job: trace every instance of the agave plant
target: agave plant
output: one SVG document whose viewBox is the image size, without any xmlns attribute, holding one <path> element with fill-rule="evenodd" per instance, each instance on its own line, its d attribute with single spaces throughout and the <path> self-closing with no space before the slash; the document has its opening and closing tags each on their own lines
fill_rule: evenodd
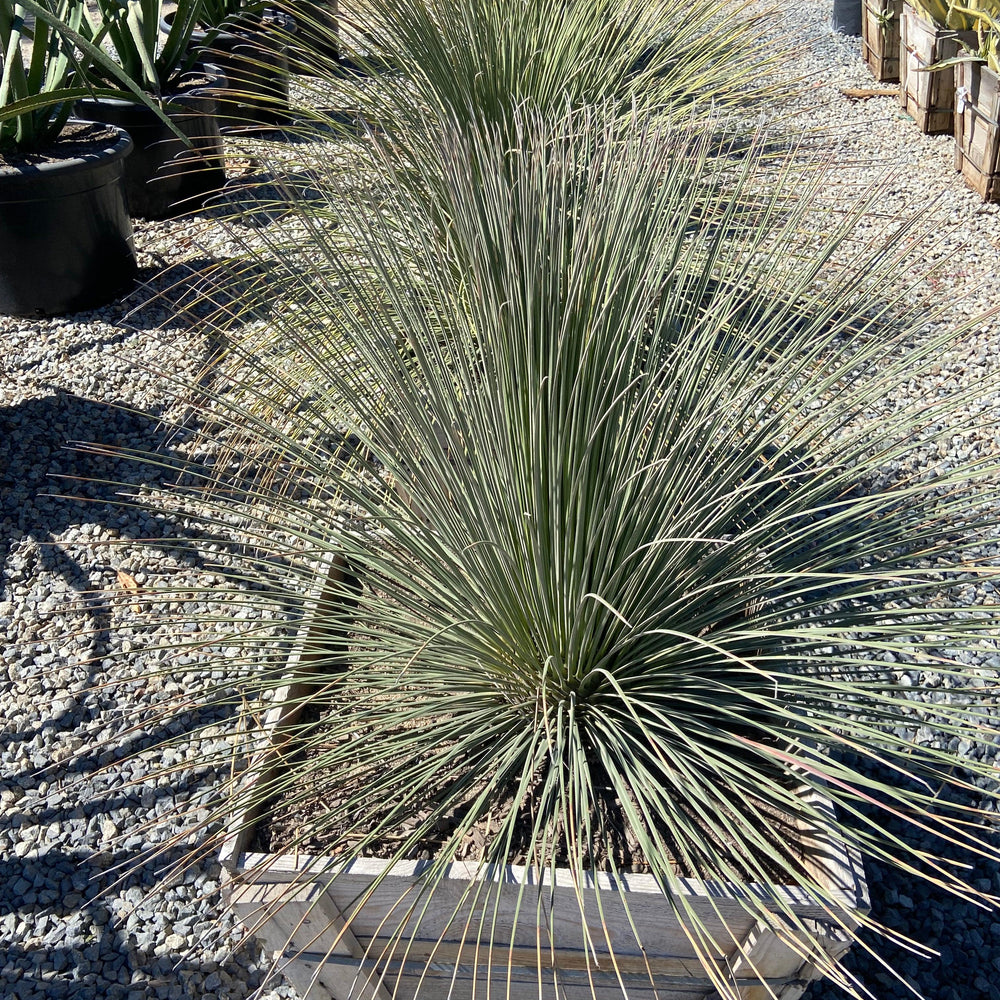
<svg viewBox="0 0 1000 1000">
<path fill-rule="evenodd" d="M 986 62 L 994 72 L 1000 71 L 997 40 L 1000 35 L 1000 4 L 995 0 L 974 0 L 969 4 L 957 3 L 952 0 L 908 0 L 920 14 L 940 28 L 969 33 L 976 32 L 979 42 L 974 48 L 964 39 L 960 40 L 964 51 L 957 57 L 941 61 L 930 68 L 937 69 L 952 66 L 959 62 L 972 61 Z"/>
<path fill-rule="evenodd" d="M 3 54 L 0 67 L 0 149 L 11 146 L 27 150 L 47 145 L 58 136 L 70 115 L 72 103 L 65 99 L 69 80 L 76 64 L 72 47 L 51 31 L 43 19 L 30 28 L 24 7 L 5 0 L 0 5 L 0 48 Z M 62 19 L 70 18 L 79 28 L 83 14 L 83 7 L 70 0 L 62 0 L 52 11 Z M 22 41 L 33 42 L 27 65 L 22 55 Z M 3 113 L 19 102 L 23 110 L 8 117 Z M 37 105 L 25 110 L 30 99 L 35 99 Z"/>
<path fill-rule="evenodd" d="M 134 62 L 113 60 L 102 45 L 110 24 L 98 28 L 82 0 L 18 0 L 0 0 L 0 44 L 4 50 L 0 66 L 0 144 L 23 150 L 43 149 L 58 137 L 72 113 L 74 102 L 82 98 L 121 97 L 149 106 L 172 128 L 151 96 L 159 96 L 159 90 L 144 91 L 143 87 L 172 57 L 161 51 L 159 61 L 152 61 L 157 50 L 156 35 L 143 28 L 143 18 L 133 7 L 126 11 L 118 6 L 107 12 L 121 36 L 129 35 Z M 22 43 L 31 42 L 26 64 Z M 135 70 L 141 64 L 152 76 Z"/>
<path fill-rule="evenodd" d="M 200 22 L 201 0 L 181 0 L 177 3 L 165 37 L 161 39 L 161 30 L 163 7 L 162 0 L 142 0 L 123 5 L 116 0 L 98 0 L 93 12 L 88 11 L 85 30 L 92 45 L 111 47 L 122 71 L 111 78 L 123 75 L 143 91 L 159 100 L 179 87 L 182 75 L 191 69 L 199 56 L 191 43 L 191 37 Z M 103 63 L 94 69 L 98 78 L 108 73 L 107 63 Z"/>
<path fill-rule="evenodd" d="M 968 30 L 977 32 L 978 46 L 975 51 L 969 51 L 968 45 L 966 58 L 986 63 L 993 72 L 1000 72 L 1000 5 L 992 2 L 982 2 L 967 6 L 955 4 L 952 9 L 955 19 L 965 19 L 961 22 L 968 25 Z"/>
<path fill-rule="evenodd" d="M 267 812 L 279 791 L 296 807 L 317 802 L 310 828 L 279 845 L 286 853 L 316 846 L 346 862 L 378 847 L 397 859 L 437 842 L 424 882 L 428 899 L 474 829 L 490 829 L 474 862 L 567 868 L 578 885 L 595 865 L 619 877 L 640 863 L 657 881 L 721 996 L 736 995 L 704 923 L 677 889 L 683 875 L 759 885 L 742 905 L 845 986 L 851 980 L 816 943 L 814 926 L 773 906 L 779 884 L 794 884 L 855 938 L 852 921 L 782 829 L 785 816 L 970 899 L 982 896 L 957 869 L 886 831 L 877 816 L 898 818 L 972 852 L 997 857 L 981 836 L 987 814 L 969 803 L 938 809 L 941 789 L 967 793 L 992 767 L 899 735 L 926 721 L 948 736 L 979 742 L 999 735 L 972 704 L 929 703 L 893 675 L 893 660 L 953 684 L 969 680 L 997 609 L 963 607 L 953 584 L 995 574 L 975 547 L 996 530 L 996 461 L 979 458 L 928 474 L 910 463 L 914 451 L 967 429 L 967 401 L 949 393 L 910 404 L 901 390 L 955 339 L 952 331 L 930 332 L 897 283 L 905 232 L 866 248 L 849 244 L 852 220 L 833 222 L 815 196 L 823 181 L 764 169 L 763 144 L 728 160 L 702 132 L 573 111 L 559 120 L 522 110 L 512 120 L 523 140 L 513 151 L 506 128 L 490 122 L 440 134 L 429 199 L 413 201 L 388 173 L 381 216 L 343 206 L 353 240 L 321 225 L 305 203 L 287 244 L 274 231 L 248 250 L 269 260 L 266 321 L 230 329 L 230 353 L 217 360 L 204 412 L 210 413 L 216 471 L 192 467 L 199 489 L 176 497 L 229 537 L 238 508 L 244 561 L 221 590 L 232 631 L 224 676 L 207 697 L 259 710 L 282 683 L 282 651 L 261 639 L 259 610 L 243 582 L 258 579 L 281 604 L 304 610 L 319 566 L 337 553 L 354 569 L 314 620 L 310 652 L 337 656 L 302 739 L 311 752 L 268 785 L 235 783 L 213 813 L 220 823 L 234 806 Z M 803 785 L 825 791 L 839 810 L 829 814 L 797 793 Z M 536 901 L 525 895 L 520 916 L 534 927 Z M 419 920 L 388 936 L 419 935 Z M 875 764 L 907 781 L 872 776 Z"/>
</svg>

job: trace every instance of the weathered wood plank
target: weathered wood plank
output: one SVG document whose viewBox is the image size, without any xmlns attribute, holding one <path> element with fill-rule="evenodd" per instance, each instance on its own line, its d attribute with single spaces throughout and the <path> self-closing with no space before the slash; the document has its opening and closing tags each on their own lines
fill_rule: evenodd
<svg viewBox="0 0 1000 1000">
<path fill-rule="evenodd" d="M 344 557 L 335 554 L 313 594 L 305 603 L 303 621 L 287 661 L 285 675 L 290 680 L 275 692 L 273 706 L 265 715 L 260 736 L 261 749 L 250 763 L 240 793 L 242 801 L 251 801 L 253 790 L 266 788 L 287 765 L 286 756 L 290 731 L 297 721 L 310 690 L 309 678 L 324 664 L 324 653 L 310 637 L 315 628 L 316 615 L 324 608 L 339 603 L 335 594 L 353 579 Z M 231 819 L 219 854 L 220 864 L 229 869 L 238 868 L 240 856 L 245 853 L 251 840 L 255 823 L 266 804 L 263 800 L 254 808 L 238 811 Z"/>
<path fill-rule="evenodd" d="M 964 43 L 978 48 L 978 39 L 975 32 L 958 32 L 938 28 L 924 19 L 910 6 L 904 5 L 900 26 L 900 103 L 906 113 L 913 118 L 923 134 L 953 134 L 954 130 L 956 84 L 954 66 L 931 71 L 929 67 L 958 56 Z"/>
<path fill-rule="evenodd" d="M 900 22 L 903 0 L 863 0 L 862 39 L 862 56 L 873 75 L 878 82 L 897 82 L 900 78 Z"/>
<path fill-rule="evenodd" d="M 441 1000 L 446 996 L 451 1000 L 562 1000 L 585 996 L 590 1000 L 623 1000 L 623 985 L 628 1000 L 702 1000 L 707 989 L 703 980 L 689 983 L 662 981 L 651 987 L 647 978 L 624 976 L 621 985 L 616 978 L 596 979 L 583 972 L 551 971 L 536 972 L 518 968 L 472 972 L 468 967 L 449 968 L 432 966 L 419 975 L 408 971 L 391 970 L 385 979 L 396 997 L 414 997 L 420 1000 Z"/>
<path fill-rule="evenodd" d="M 593 953 L 599 957 L 613 953 L 623 958 L 696 960 L 696 953 L 666 899 L 661 896 L 656 909 L 637 914 L 621 894 L 612 893 L 609 901 L 602 894 L 599 912 L 596 893 L 584 899 L 584 911 L 581 915 L 576 898 L 549 899 L 547 890 L 536 898 L 528 897 L 519 908 L 516 896 L 505 895 L 485 901 L 456 893 L 456 884 L 438 886 L 434 893 L 434 907 L 424 909 L 418 886 L 381 883 L 368 896 L 345 894 L 338 880 L 331 885 L 323 883 L 237 885 L 231 892 L 231 902 L 245 922 L 253 912 L 266 913 L 284 903 L 297 914 L 318 895 L 328 893 L 348 920 L 355 935 L 365 945 L 397 935 L 400 939 L 440 941 L 454 946 L 479 939 L 479 921 L 487 919 L 490 927 L 483 935 L 535 954 L 540 940 L 546 948 L 551 940 L 557 942 L 561 952 Z M 720 957 L 733 950 L 755 921 L 742 909 L 723 916 L 706 909 L 699 914 L 718 943 Z M 637 940 L 631 921 L 641 928 L 642 941 Z"/>
<path fill-rule="evenodd" d="M 964 181 L 986 201 L 1000 202 L 1000 172 L 998 168 L 998 155 L 1000 151 L 1000 79 L 982 63 L 963 62 L 956 66 L 957 103 L 955 121 L 955 167 L 962 171 Z"/>
</svg>

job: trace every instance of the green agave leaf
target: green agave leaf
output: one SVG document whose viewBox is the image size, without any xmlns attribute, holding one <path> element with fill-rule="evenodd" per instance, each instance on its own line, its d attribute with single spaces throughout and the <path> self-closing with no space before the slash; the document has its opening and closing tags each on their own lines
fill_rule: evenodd
<svg viewBox="0 0 1000 1000">
<path fill-rule="evenodd" d="M 941 27 L 947 26 L 950 5 L 948 0 L 906 0 L 906 2 L 926 19 Z"/>
<path fill-rule="evenodd" d="M 63 89 L 29 97 L 0 108 L 0 121 L 17 118 L 26 113 L 43 109 L 50 107 L 53 103 L 58 104 L 73 102 L 85 98 L 115 98 L 121 96 L 121 91 L 111 88 L 79 87 L 67 87 Z"/>
</svg>

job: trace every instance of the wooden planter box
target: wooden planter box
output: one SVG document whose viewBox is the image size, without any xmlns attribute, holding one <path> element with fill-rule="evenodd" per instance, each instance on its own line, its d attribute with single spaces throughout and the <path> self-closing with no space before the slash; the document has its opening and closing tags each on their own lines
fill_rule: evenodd
<svg viewBox="0 0 1000 1000">
<path fill-rule="evenodd" d="M 900 24 L 901 49 L 900 58 L 900 104 L 925 135 L 953 134 L 956 84 L 954 66 L 928 72 L 927 67 L 957 57 L 964 42 L 977 47 L 978 41 L 976 32 L 956 32 L 938 28 L 919 16 L 908 4 L 904 8 Z"/>
<path fill-rule="evenodd" d="M 977 192 L 985 201 L 1000 202 L 1000 166 L 997 161 L 1000 150 L 1000 79 L 985 64 L 977 62 L 964 62 L 956 65 L 955 165 L 962 173 L 967 185 Z"/>
<path fill-rule="evenodd" d="M 620 880 L 598 872 L 578 891 L 568 870 L 557 870 L 554 887 L 548 873 L 513 865 L 487 871 L 474 864 L 456 861 L 433 893 L 433 907 L 421 893 L 420 875 L 428 862 L 363 859 L 345 865 L 333 859 L 298 855 L 265 855 L 249 852 L 255 816 L 234 815 L 220 858 L 228 876 L 224 892 L 229 907 L 276 958 L 276 965 L 305 1000 L 409 1000 L 413 998 L 540 1000 L 705 1000 L 718 996 L 654 878 L 636 874 Z M 711 928 L 728 960 L 731 981 L 745 1000 L 795 1000 L 821 972 L 745 910 L 739 899 L 762 894 L 764 889 L 684 879 L 681 892 Z M 247 781 L 266 783 L 277 768 L 287 766 L 281 751 L 308 694 L 312 664 L 293 651 L 287 668 L 294 679 L 280 692 L 264 723 L 268 742 L 248 772 Z M 814 869 L 834 887 L 847 916 L 868 911 L 867 888 L 859 856 L 839 845 L 819 844 L 804 833 L 803 842 L 814 847 Z M 831 960 L 843 957 L 851 941 L 824 911 L 793 886 L 783 888 L 774 909 L 787 905 L 813 928 Z M 492 948 L 478 942 L 477 930 L 485 925 Z M 542 918 L 552 931 L 553 946 L 538 925 Z M 488 901 L 474 898 L 476 887 L 489 889 Z M 812 792 L 815 801 L 830 810 L 830 802 Z M 582 928 L 584 919 L 591 939 L 589 948 Z M 642 928 L 642 945 L 636 939 L 635 928 Z"/>
<path fill-rule="evenodd" d="M 882 82 L 897 82 L 900 78 L 900 19 L 904 0 L 864 0 L 862 27 L 862 56 L 876 80 Z"/>
</svg>

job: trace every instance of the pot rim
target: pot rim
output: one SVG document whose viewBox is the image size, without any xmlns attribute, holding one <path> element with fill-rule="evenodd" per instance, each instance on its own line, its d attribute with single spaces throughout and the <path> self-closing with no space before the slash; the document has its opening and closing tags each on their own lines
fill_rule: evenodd
<svg viewBox="0 0 1000 1000">
<path fill-rule="evenodd" d="M 115 141 L 101 140 L 101 144 L 95 143 L 93 151 L 43 162 L 17 167 L 0 168 L 0 182 L 29 182 L 31 178 L 41 175 L 67 174 L 89 170 L 99 163 L 106 164 L 125 158 L 132 150 L 134 144 L 128 132 L 118 126 L 71 117 L 66 124 L 102 124 L 118 133 Z"/>
</svg>

